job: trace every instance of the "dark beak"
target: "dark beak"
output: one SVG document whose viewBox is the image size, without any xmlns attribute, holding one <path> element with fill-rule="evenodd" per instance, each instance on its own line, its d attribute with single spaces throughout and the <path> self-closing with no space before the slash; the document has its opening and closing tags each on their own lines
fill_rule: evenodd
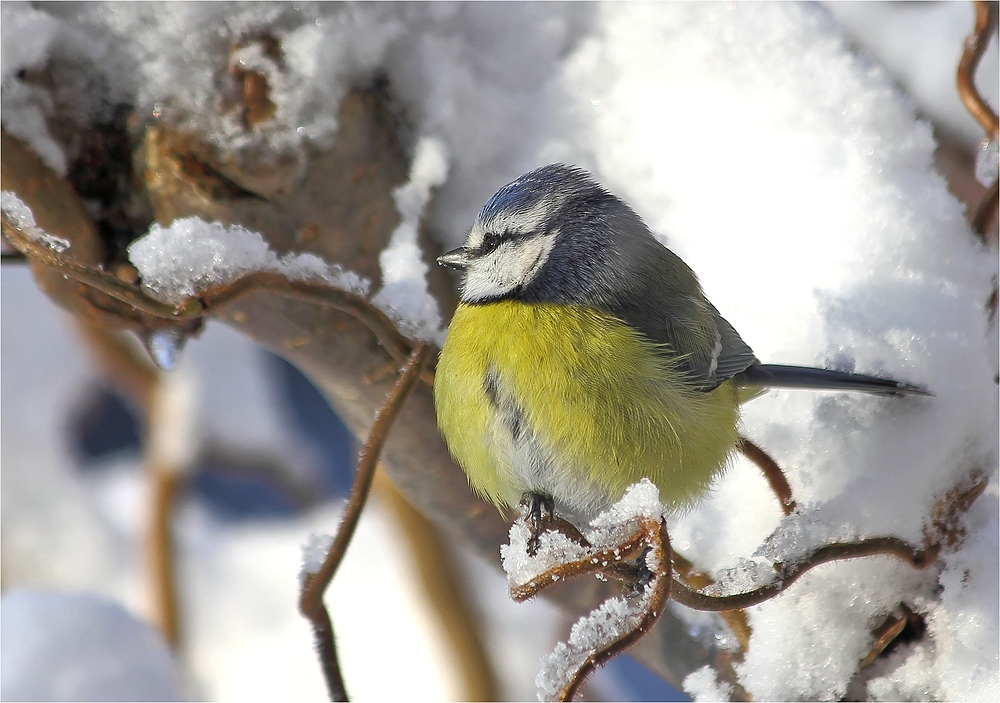
<svg viewBox="0 0 1000 703">
<path fill-rule="evenodd" d="M 440 265 L 460 271 L 464 271 L 470 263 L 470 257 L 467 250 L 463 247 L 459 247 L 443 254 L 436 260 Z"/>
</svg>

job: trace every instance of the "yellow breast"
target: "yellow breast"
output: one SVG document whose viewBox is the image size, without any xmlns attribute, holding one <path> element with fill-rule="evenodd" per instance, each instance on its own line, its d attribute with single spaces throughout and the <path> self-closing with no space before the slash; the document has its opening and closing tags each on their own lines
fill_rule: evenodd
<svg viewBox="0 0 1000 703">
<path fill-rule="evenodd" d="M 613 315 L 586 308 L 503 301 L 477 305 L 460 304 L 455 313 L 438 364 L 434 389 L 438 423 L 453 456 L 466 471 L 473 489 L 499 506 L 514 506 L 526 490 L 551 494 L 559 504 L 575 512 L 590 513 L 621 497 L 626 487 L 646 476 L 659 487 L 664 504 L 680 509 L 702 494 L 725 465 L 737 441 L 738 391 L 729 380 L 707 394 L 679 382 L 678 362 Z"/>
</svg>

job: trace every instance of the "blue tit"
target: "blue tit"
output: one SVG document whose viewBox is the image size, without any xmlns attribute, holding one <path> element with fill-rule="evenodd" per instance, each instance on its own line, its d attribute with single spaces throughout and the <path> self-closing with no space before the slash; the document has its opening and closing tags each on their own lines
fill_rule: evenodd
<svg viewBox="0 0 1000 703">
<path fill-rule="evenodd" d="M 886 379 L 822 369 L 761 364 L 747 344 L 707 299 L 693 270 L 655 238 L 638 215 L 579 168 L 554 163 L 530 172 L 500 189 L 482 208 L 463 246 L 442 255 L 437 262 L 461 272 L 460 299 L 437 365 L 434 388 L 437 419 L 447 445 L 477 493 L 502 508 L 515 506 L 527 495 L 576 518 L 590 517 L 622 497 L 626 488 L 645 476 L 658 487 L 663 504 L 675 510 L 691 505 L 726 467 L 736 450 L 741 403 L 771 387 L 862 391 L 889 395 L 929 394 L 921 387 Z"/>
</svg>

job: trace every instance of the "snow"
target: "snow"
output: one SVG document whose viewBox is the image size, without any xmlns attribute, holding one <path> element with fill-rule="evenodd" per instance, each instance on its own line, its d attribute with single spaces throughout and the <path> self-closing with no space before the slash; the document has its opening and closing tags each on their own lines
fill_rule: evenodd
<svg viewBox="0 0 1000 703">
<path fill-rule="evenodd" d="M 438 340 L 419 260 L 405 261 L 432 190 L 426 226 L 446 249 L 460 242 L 483 202 L 501 185 L 533 167 L 558 160 L 580 165 L 635 208 L 660 237 L 697 272 L 710 299 L 764 361 L 828 366 L 884 374 L 929 386 L 934 398 L 889 399 L 830 393 L 772 392 L 746 405 L 741 429 L 784 466 L 802 513 L 785 519 L 758 470 L 738 457 L 702 505 L 669 521 L 674 546 L 701 569 L 721 573 L 725 590 L 755 584 L 768 560 L 835 538 L 893 534 L 916 543 L 935 499 L 979 468 L 995 481 L 965 518 L 969 538 L 942 558 L 943 568 L 917 572 L 887 557 L 824 565 L 803 577 L 779 598 L 749 610 L 751 649 L 736 673 L 754 699 L 841 697 L 870 641 L 870 630 L 903 600 L 926 619 L 929 635 L 881 660 L 865 694 L 878 698 L 920 697 L 992 699 L 999 697 L 997 615 L 997 330 L 984 311 L 997 271 L 996 255 L 968 232 L 962 208 L 933 169 L 934 134 L 916 110 L 940 120 L 974 149 L 983 136 L 954 99 L 954 65 L 973 20 L 969 4 L 597 4 L 123 5 L 3 5 L 3 123 L 57 167 L 72 151 L 55 140 L 39 117 L 57 112 L 84 124 L 100 112 L 94 101 L 124 100 L 170 117 L 233 153 L 252 149 L 300 158 L 336 138 L 336 103 L 346 90 L 383 75 L 412 128 L 413 144 L 438 153 L 396 193 L 401 222 L 381 260 L 386 287 L 405 284 L 411 333 Z M 157 230 L 166 248 L 148 253 L 151 291 L 173 301 L 208 283 L 260 266 L 356 287 L 332 262 L 279 258 L 253 232 L 193 220 Z M 219 95 L 239 63 L 266 76 L 277 108 L 274 117 L 247 130 Z M 18 70 L 42 65 L 46 56 L 83 68 L 59 73 L 58 91 L 20 79 Z M 977 80 L 996 104 L 996 41 Z M 271 57 L 259 38 L 267 32 L 279 41 L 281 58 Z M 674 607 L 696 629 L 717 621 Z M 709 696 L 708 676 L 691 679 L 692 693 Z M 995 174 L 995 159 L 986 152 L 979 178 Z M 101 78 L 93 83 L 69 80 L 87 70 Z M 870 56 L 858 56 L 851 41 L 867 46 Z M 168 259 L 192 255 L 178 268 Z"/>
<path fill-rule="evenodd" d="M 647 478 L 628 488 L 623 498 L 590 521 L 590 529 L 582 534 L 593 548 L 586 548 L 557 531 L 544 531 L 539 537 L 539 544 L 535 555 L 528 555 L 527 546 L 532 533 L 523 514 L 511 525 L 508 544 L 500 547 L 501 559 L 511 587 L 527 584 L 546 571 L 560 564 L 580 559 L 595 551 L 614 547 L 634 535 L 640 519 L 657 519 L 664 514 L 664 507 L 659 500 L 659 491 Z"/>
<path fill-rule="evenodd" d="M 612 598 L 574 624 L 567 642 L 559 642 L 552 653 L 542 658 L 536 681 L 538 701 L 556 700 L 559 692 L 571 682 L 574 675 L 592 654 L 605 648 L 640 624 L 642 617 L 648 606 L 654 588 L 650 585 L 645 588 L 642 595 L 630 602 L 623 598 Z"/>
<path fill-rule="evenodd" d="M 0 196 L 0 208 L 5 216 L 9 218 L 16 226 L 19 231 L 27 237 L 56 251 L 61 253 L 70 247 L 70 241 L 48 233 L 37 226 L 30 208 L 11 191 L 1 191 Z"/>
<path fill-rule="evenodd" d="M 975 25 L 975 4 L 963 2 L 923 3 L 863 2 L 823 2 L 824 7 L 836 18 L 850 38 L 893 73 L 922 112 L 935 120 L 970 148 L 978 145 L 982 137 L 982 129 L 965 108 L 955 88 L 955 76 L 967 37 Z M 995 31 L 980 62 L 974 81 L 981 94 L 996 111 L 1000 89 L 998 49 Z"/>
<path fill-rule="evenodd" d="M 360 295 L 366 295 L 370 282 L 336 264 L 328 264 L 314 254 L 289 252 L 279 258 L 260 234 L 236 225 L 227 226 L 218 222 L 207 222 L 197 217 L 178 218 L 168 228 L 154 223 L 146 234 L 132 242 L 128 248 L 129 259 L 139 271 L 143 286 L 152 296 L 164 301 L 177 304 L 209 287 L 228 283 L 242 275 L 256 271 L 269 271 L 281 274 L 292 280 L 316 281 Z"/>
<path fill-rule="evenodd" d="M 593 519 L 584 537 L 592 547 L 586 548 L 553 531 L 546 531 L 540 535 L 537 553 L 530 557 L 526 548 L 530 533 L 525 513 L 511 526 L 509 545 L 501 545 L 501 559 L 511 587 L 535 584 L 545 571 L 560 564 L 581 559 L 598 551 L 612 549 L 634 535 L 640 520 L 659 520 L 666 510 L 659 500 L 659 491 L 647 478 L 628 488 L 622 499 Z M 542 658 L 536 681 L 538 701 L 553 700 L 571 681 L 574 675 L 590 656 L 606 648 L 639 625 L 654 593 L 654 584 L 650 584 L 635 598 L 611 598 L 575 623 L 566 642 L 559 642 L 551 653 Z M 652 550 L 646 556 L 646 565 L 654 575 L 660 567 Z"/>
<path fill-rule="evenodd" d="M 618 195 L 623 195 L 699 274 L 709 296 L 764 361 L 854 367 L 927 383 L 937 396 L 927 401 L 883 400 L 840 394 L 772 393 L 745 406 L 743 429 L 788 469 L 797 501 L 824 526 L 824 536 L 896 534 L 917 543 L 934 498 L 978 466 L 996 468 L 996 361 L 983 308 L 997 264 L 966 229 L 961 210 L 930 167 L 934 145 L 927 125 L 914 120 L 912 108 L 895 94 L 887 74 L 852 58 L 830 22 L 813 8 L 780 5 L 605 9 L 604 35 L 586 44 L 567 62 L 567 109 L 581 127 L 576 140 L 593 146 L 586 162 Z M 737 673 L 755 699 L 841 696 L 878 613 L 887 614 L 900 599 L 920 599 L 934 573 L 916 574 L 887 558 L 823 566 L 774 602 L 750 610 L 751 651 Z M 740 460 L 707 503 L 671 524 L 671 534 L 697 566 L 716 570 L 747 556 L 780 524 L 776 501 L 752 467 Z M 996 643 L 984 637 L 979 644 L 980 696 L 997 696 Z M 995 566 L 996 556 L 969 543 L 965 548 Z M 952 609 L 934 599 L 921 601 L 930 613 Z M 983 604 L 995 613 L 996 594 Z M 746 488 L 728 491 L 730 480 Z"/>
<path fill-rule="evenodd" d="M 729 701 L 732 687 L 727 684 L 722 684 L 717 681 L 715 671 L 707 665 L 688 675 L 684 681 L 684 690 L 691 694 L 693 700 L 699 703 L 705 703 L 715 701 Z"/>
<path fill-rule="evenodd" d="M 66 155 L 61 147 L 52 137 L 44 120 L 52 111 L 52 99 L 43 89 L 18 79 L 17 74 L 22 70 L 42 67 L 47 59 L 49 52 L 60 32 L 60 22 L 48 14 L 31 7 L 26 3 L 4 3 L 0 12 L 0 87 L 0 111 L 3 115 L 3 127 L 10 134 L 29 144 L 45 164 L 59 175 L 65 175 L 67 167 Z M 24 37 L 31 37 L 31 41 L 18 41 Z"/>
<path fill-rule="evenodd" d="M 125 611 L 119 604 L 89 593 L 81 593 L 14 589 L 5 592 L 0 602 L 1 633 L 3 654 L 0 696 L 5 700 L 124 701 L 132 700 L 165 701 L 182 699 L 172 657 L 165 643 L 157 632 Z"/>
<path fill-rule="evenodd" d="M 25 268 L 4 269 L 2 279 L 2 434 L 2 559 L 5 589 L 88 591 L 120 604 L 137 619 L 150 620 L 143 547 L 148 521 L 149 483 L 136 455 L 117 456 L 86 472 L 79 470 L 65 430 L 78 403 L 98 383 L 93 368 L 58 308 L 37 289 Z M 184 651 L 177 664 L 183 689 L 169 699 L 238 701 L 319 700 L 327 698 L 309 624 L 297 610 L 301 546 L 310 535 L 335 529 L 342 510 L 328 503 L 294 519 L 237 523 L 218 518 L 200 499 L 189 494 L 178 503 L 174 522 Z M 460 696 L 455 668 L 449 659 L 441 627 L 417 587 L 417 571 L 393 522 L 375 499 L 363 513 L 355 539 L 326 598 L 341 647 L 342 667 L 351 693 L 359 700 L 447 700 Z M 317 461 L 302 437 L 280 413 L 282 403 L 261 351 L 244 337 L 224 325 L 209 323 L 196 344 L 188 346 L 176 372 L 197 375 L 201 390 L 197 418 L 202 448 L 209 444 L 248 453 L 280 457 L 287 471 L 307 475 Z M 552 616 L 541 624 L 517 621 L 547 642 Z M 535 661 L 507 673 L 530 682 Z M 383 656 L 397 662 L 398 677 L 384 677 Z M 3 685 L 14 678 L 3 642 Z M 380 626 L 390 611 L 395 635 L 387 640 Z M 4 604 L 2 636 L 9 633 Z M 495 574 L 497 590 L 505 580 Z"/>
<path fill-rule="evenodd" d="M 394 190 L 393 195 L 401 220 L 392 235 L 389 243 L 379 256 L 383 287 L 372 299 L 373 303 L 385 311 L 407 336 L 443 344 L 444 335 L 437 303 L 427 289 L 427 264 L 423 262 L 418 240 L 418 232 L 433 191 L 445 182 L 448 172 L 447 148 L 440 140 L 424 137 L 417 143 L 408 182 Z"/>
<path fill-rule="evenodd" d="M 300 573 L 300 583 L 304 583 L 306 578 L 316 574 L 320 569 L 325 560 L 334 539 L 332 535 L 323 535 L 311 534 L 307 542 L 302 547 L 302 567 Z"/>
</svg>

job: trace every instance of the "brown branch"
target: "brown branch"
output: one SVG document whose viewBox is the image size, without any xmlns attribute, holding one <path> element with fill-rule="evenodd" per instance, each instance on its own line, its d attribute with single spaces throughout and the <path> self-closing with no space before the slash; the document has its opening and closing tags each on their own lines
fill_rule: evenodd
<svg viewBox="0 0 1000 703">
<path fill-rule="evenodd" d="M 796 503 L 793 499 L 791 488 L 783 472 L 775 460 L 767 454 L 764 450 L 747 438 L 740 436 L 738 446 L 739 450 L 762 471 L 772 490 L 778 499 L 784 515 L 789 515 L 796 509 Z"/>
<path fill-rule="evenodd" d="M 77 280 L 151 315 L 165 319 L 181 319 L 194 315 L 181 315 L 178 307 L 169 305 L 151 298 L 137 286 L 121 280 L 111 274 L 89 265 L 85 264 L 70 256 L 63 255 L 32 239 L 21 232 L 17 225 L 4 214 L 2 221 L 2 234 L 12 246 L 25 255 L 28 259 L 58 271 L 64 275 Z"/>
<path fill-rule="evenodd" d="M 966 537 L 966 530 L 960 519 L 971 507 L 974 502 L 985 490 L 989 481 L 986 472 L 976 469 L 936 500 L 930 514 L 926 519 L 923 529 L 924 543 L 939 548 L 956 549 Z"/>
<path fill-rule="evenodd" d="M 526 583 L 509 586 L 512 600 L 522 602 L 536 596 L 551 586 L 571 578 L 591 574 L 609 575 L 620 580 L 631 580 L 637 575 L 636 568 L 626 563 L 638 557 L 648 540 L 644 522 L 640 522 L 636 532 L 619 543 L 576 560 L 561 563 L 546 570 Z"/>
<path fill-rule="evenodd" d="M 559 693 L 558 701 L 572 701 L 585 678 L 596 669 L 627 649 L 642 637 L 655 625 L 666 606 L 671 594 L 672 572 L 671 550 L 665 517 L 655 521 L 645 521 L 644 536 L 648 545 L 654 550 L 656 561 L 661 567 L 647 588 L 652 589 L 642 616 L 637 626 L 600 650 L 592 653 L 580 667 L 570 681 Z"/>
<path fill-rule="evenodd" d="M 146 466 L 153 484 L 152 505 L 147 534 L 147 556 L 157 623 L 167 642 L 176 651 L 181 645 L 181 634 L 176 577 L 176 558 L 172 528 L 173 510 L 182 485 L 183 476 L 171 467 Z"/>
<path fill-rule="evenodd" d="M 173 508 L 183 483 L 183 476 L 188 466 L 178 466 L 158 455 L 150 437 L 161 429 L 156 425 L 171 421 L 156 410 L 157 394 L 168 381 L 162 372 L 156 369 L 120 334 L 80 318 L 75 318 L 78 332 L 91 351 L 95 361 L 110 384 L 131 399 L 141 414 L 145 424 L 143 454 L 144 469 L 151 484 L 151 506 L 146 536 L 146 565 L 152 596 L 154 619 L 169 645 L 177 651 L 181 643 L 180 621 L 175 571 L 175 555 L 172 527 Z"/>
<path fill-rule="evenodd" d="M 900 603 L 893 613 L 889 615 L 882 625 L 873 632 L 874 642 L 867 655 L 859 662 L 858 670 L 864 669 L 871 665 L 875 660 L 905 629 L 913 613 L 904 603 Z"/>
<path fill-rule="evenodd" d="M 659 567 L 645 587 L 643 613 L 636 625 L 599 649 L 591 651 L 558 692 L 557 701 L 571 701 L 588 675 L 635 643 L 647 633 L 661 616 L 670 596 L 672 577 L 672 557 L 665 517 L 639 519 L 635 532 L 614 545 L 589 554 L 582 558 L 551 567 L 526 583 L 510 586 L 510 594 L 513 599 L 520 602 L 537 595 L 552 585 L 577 576 L 594 573 L 633 582 L 640 571 L 628 562 L 644 555 L 647 547 L 653 551 L 655 560 Z"/>
<path fill-rule="evenodd" d="M 743 609 L 765 602 L 787 589 L 800 577 L 812 568 L 828 562 L 871 556 L 891 556 L 903 560 L 917 569 L 922 569 L 935 561 L 940 550 L 935 545 L 919 549 L 896 537 L 878 537 L 852 542 L 823 545 L 804 558 L 789 565 L 780 565 L 779 572 L 772 583 L 744 593 L 725 596 L 713 596 L 693 590 L 675 579 L 673 597 L 679 603 L 696 610 L 714 612 Z"/>
<path fill-rule="evenodd" d="M 414 347 L 393 388 L 376 417 L 375 422 L 360 455 L 354 484 L 336 535 L 319 570 L 305 576 L 299 603 L 300 612 L 312 623 L 323 669 L 331 699 L 335 701 L 348 700 L 337 657 L 332 623 L 323 601 L 323 597 L 341 562 L 351 541 L 368 496 L 379 456 L 393 422 L 416 381 L 430 354 L 430 348 L 421 342 Z"/>
<path fill-rule="evenodd" d="M 997 139 L 998 131 L 998 117 L 979 92 L 975 84 L 975 74 L 997 22 L 997 9 L 995 3 L 982 0 L 977 0 L 975 4 L 976 18 L 973 33 L 967 37 L 963 54 L 960 61 L 957 73 L 957 88 L 960 96 L 967 109 L 982 127 L 990 139 Z"/>
<path fill-rule="evenodd" d="M 426 598 L 441 623 L 454 660 L 458 663 L 462 683 L 463 701 L 492 701 L 498 699 L 499 686 L 484 645 L 479 626 L 461 586 L 460 574 L 442 533 L 404 497 L 384 472 L 376 472 L 372 488 L 377 499 L 385 503 L 401 528 L 404 539 L 409 547 Z"/>
<path fill-rule="evenodd" d="M 206 288 L 198 297 L 189 297 L 175 305 L 162 302 L 148 295 L 140 286 L 55 251 L 25 235 L 9 217 L 3 216 L 3 234 L 14 247 L 29 259 L 45 265 L 150 315 L 170 321 L 186 321 L 216 313 L 222 308 L 253 292 L 266 291 L 293 298 L 302 299 L 349 314 L 367 327 L 396 362 L 404 364 L 414 346 L 396 327 L 386 314 L 363 297 L 322 283 L 291 280 L 280 274 L 264 271 L 250 272 L 231 281 Z M 429 385 L 433 385 L 433 372 L 424 369 L 420 378 Z"/>
<path fill-rule="evenodd" d="M 246 274 L 230 282 L 208 288 L 201 293 L 199 298 L 206 312 L 214 313 L 250 293 L 257 291 L 268 291 L 287 297 L 300 299 L 329 307 L 348 314 L 364 324 L 397 363 L 402 364 L 406 362 L 414 347 L 413 343 L 401 333 L 386 314 L 363 297 L 322 283 L 290 280 L 281 274 L 261 271 Z M 423 369 L 421 376 L 429 385 L 433 384 L 433 373 Z"/>
<path fill-rule="evenodd" d="M 700 590 L 715 583 L 714 579 L 708 574 L 695 568 L 693 564 L 681 555 L 673 552 L 673 568 L 679 579 L 691 589 Z M 732 631 L 740 647 L 740 656 L 748 650 L 751 631 L 745 612 L 741 610 L 734 610 L 730 611 L 723 611 L 719 614 Z"/>
</svg>

